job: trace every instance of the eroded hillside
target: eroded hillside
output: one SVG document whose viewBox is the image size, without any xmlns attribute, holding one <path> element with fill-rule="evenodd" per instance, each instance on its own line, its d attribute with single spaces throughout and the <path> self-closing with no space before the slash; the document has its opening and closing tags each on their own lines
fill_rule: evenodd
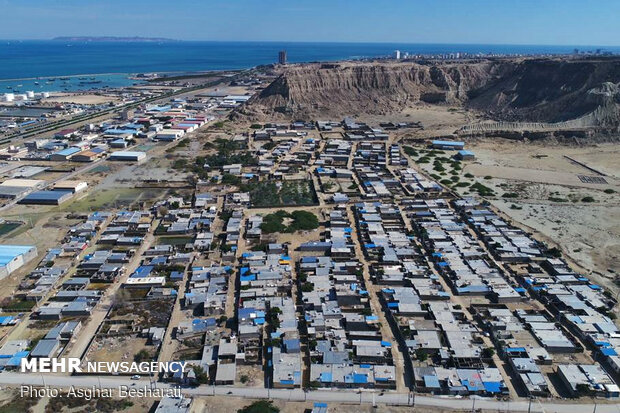
<svg viewBox="0 0 620 413">
<path fill-rule="evenodd" d="M 620 99 L 620 59 L 592 60 L 571 60 L 559 59 L 546 59 L 483 60 L 475 62 L 452 63 L 374 62 L 293 65 L 284 68 L 276 80 L 250 101 L 241 114 L 256 119 L 277 115 L 293 118 L 319 118 L 361 114 L 391 114 L 400 112 L 405 108 L 420 104 L 461 105 L 484 112 L 490 117 L 498 120 L 540 122 L 560 122 L 584 117 L 584 123 L 616 128 L 619 123 L 618 106 Z"/>
</svg>

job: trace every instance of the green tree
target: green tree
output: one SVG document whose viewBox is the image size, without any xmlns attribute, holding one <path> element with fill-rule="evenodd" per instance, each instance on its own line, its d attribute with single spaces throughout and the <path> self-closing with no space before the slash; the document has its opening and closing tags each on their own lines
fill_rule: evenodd
<svg viewBox="0 0 620 413">
<path fill-rule="evenodd" d="M 237 413 L 279 413 L 280 409 L 273 405 L 271 401 L 265 400 L 260 400 L 255 402 L 241 409 L 237 410 Z"/>
</svg>

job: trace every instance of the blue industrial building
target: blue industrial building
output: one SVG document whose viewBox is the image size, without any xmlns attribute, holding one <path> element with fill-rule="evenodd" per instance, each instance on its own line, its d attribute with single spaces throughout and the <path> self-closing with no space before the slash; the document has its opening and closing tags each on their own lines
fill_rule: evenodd
<svg viewBox="0 0 620 413">
<path fill-rule="evenodd" d="M 0 278 L 4 278 L 37 256 L 37 250 L 35 246 L 19 245 L 0 245 Z"/>
</svg>

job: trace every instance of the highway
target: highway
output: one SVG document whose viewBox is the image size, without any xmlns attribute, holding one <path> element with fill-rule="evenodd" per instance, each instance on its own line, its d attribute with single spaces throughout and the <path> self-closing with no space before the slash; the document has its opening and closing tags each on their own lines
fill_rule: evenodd
<svg viewBox="0 0 620 413">
<path fill-rule="evenodd" d="M 314 402 L 362 404 L 383 404 L 422 407 L 431 407 L 447 409 L 472 410 L 478 409 L 509 412 L 570 413 L 620 413 L 620 403 L 607 403 L 603 400 L 596 404 L 590 400 L 578 404 L 571 401 L 564 403 L 556 401 L 547 403 L 536 400 L 501 401 L 496 399 L 479 397 L 465 398 L 417 395 L 413 397 L 406 393 L 386 392 L 353 389 L 349 390 L 318 390 L 305 392 L 300 389 L 293 390 L 222 386 L 203 386 L 193 388 L 182 388 L 182 393 L 189 396 L 223 396 L 253 398 L 266 398 L 301 402 L 305 401 Z M 0 373 L 0 385 L 14 387 L 22 385 L 45 386 L 56 388 L 90 388 L 95 387 L 99 388 L 116 389 L 121 385 L 140 388 L 152 388 L 148 379 L 132 380 L 128 377 L 90 376 L 64 376 L 51 374 L 23 373 L 5 372 Z M 153 388 L 164 389 L 178 388 L 177 384 L 153 383 Z"/>
</svg>

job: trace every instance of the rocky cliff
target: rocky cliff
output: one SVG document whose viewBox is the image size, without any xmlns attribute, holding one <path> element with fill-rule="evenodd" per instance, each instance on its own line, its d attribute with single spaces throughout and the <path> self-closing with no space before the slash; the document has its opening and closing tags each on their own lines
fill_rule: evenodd
<svg viewBox="0 0 620 413">
<path fill-rule="evenodd" d="M 397 113 L 407 107 L 422 103 L 460 105 L 485 112 L 493 119 L 508 121 L 559 122 L 584 117 L 590 122 L 618 125 L 618 104 L 620 100 L 620 59 L 572 60 L 555 58 L 546 59 L 485 60 L 474 62 L 452 63 L 421 63 L 370 62 L 330 64 L 307 64 L 285 67 L 277 78 L 259 94 L 251 99 L 240 115 L 258 118 L 277 116 L 295 118 L 337 118 L 345 115 Z"/>
</svg>

